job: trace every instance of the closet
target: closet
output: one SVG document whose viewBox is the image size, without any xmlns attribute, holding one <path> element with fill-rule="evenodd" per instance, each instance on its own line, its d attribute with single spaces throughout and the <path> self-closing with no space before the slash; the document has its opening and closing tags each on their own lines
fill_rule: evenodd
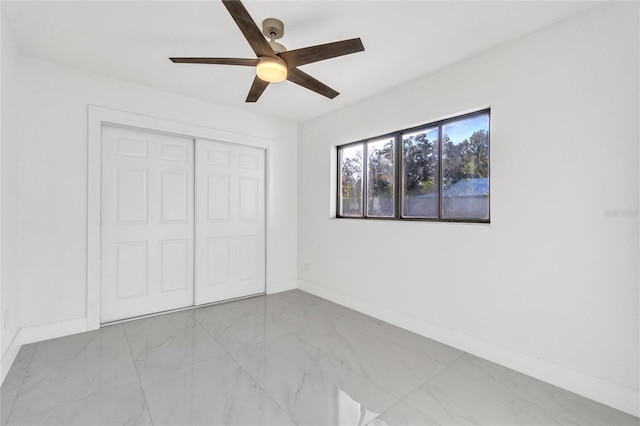
<svg viewBox="0 0 640 426">
<path fill-rule="evenodd" d="M 202 139 L 196 139 L 113 125 L 102 125 L 101 204 L 101 324 L 143 315 L 263 293 L 265 288 L 265 149 Z"/>
</svg>

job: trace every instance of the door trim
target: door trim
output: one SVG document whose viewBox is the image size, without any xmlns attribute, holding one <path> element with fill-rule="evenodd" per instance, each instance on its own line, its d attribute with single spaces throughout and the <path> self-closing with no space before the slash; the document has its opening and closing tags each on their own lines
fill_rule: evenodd
<svg viewBox="0 0 640 426">
<path fill-rule="evenodd" d="M 266 251 L 265 264 L 265 291 L 270 294 L 272 284 L 269 278 L 269 249 L 270 244 L 269 221 L 269 172 L 271 139 L 258 136 L 233 132 L 185 123 L 92 105 L 88 105 L 88 139 L 87 154 L 88 158 L 87 207 L 87 307 L 86 316 L 87 330 L 95 330 L 100 328 L 101 294 L 100 290 L 101 272 L 101 156 L 101 130 L 103 124 L 135 128 L 197 139 L 206 139 L 265 149 L 265 247 Z"/>
</svg>

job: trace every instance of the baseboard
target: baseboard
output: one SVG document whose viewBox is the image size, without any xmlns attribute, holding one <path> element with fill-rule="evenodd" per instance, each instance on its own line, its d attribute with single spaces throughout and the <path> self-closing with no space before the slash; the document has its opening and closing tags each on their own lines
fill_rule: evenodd
<svg viewBox="0 0 640 426">
<path fill-rule="evenodd" d="M 2 356 L 0 367 L 0 383 L 3 383 L 5 378 L 15 359 L 22 345 L 83 332 L 88 331 L 86 318 L 79 318 L 77 319 L 67 320 L 54 323 L 25 327 L 19 329 L 14 336 L 8 348 Z"/>
<path fill-rule="evenodd" d="M 418 319 L 343 293 L 328 289 L 317 284 L 298 279 L 298 288 L 302 290 L 400 327 L 488 360 L 606 405 L 635 416 L 640 416 L 640 392 L 540 359 L 477 339 L 471 336 Z"/>
<path fill-rule="evenodd" d="M 4 379 L 5 379 L 20 349 L 22 344 L 20 341 L 20 334 L 18 329 L 14 335 L 11 342 L 7 348 L 7 350 L 2 354 L 2 358 L 0 362 L 0 384 L 4 383 Z"/>
<path fill-rule="evenodd" d="M 282 281 L 274 283 L 269 283 L 266 290 L 266 294 L 272 294 L 281 292 L 291 290 L 298 288 L 298 279 L 294 280 Z"/>
<path fill-rule="evenodd" d="M 87 324 L 87 320 L 84 316 L 83 318 L 72 319 L 53 323 L 24 327 L 20 329 L 20 341 L 22 345 L 46 340 L 88 331 Z"/>
</svg>

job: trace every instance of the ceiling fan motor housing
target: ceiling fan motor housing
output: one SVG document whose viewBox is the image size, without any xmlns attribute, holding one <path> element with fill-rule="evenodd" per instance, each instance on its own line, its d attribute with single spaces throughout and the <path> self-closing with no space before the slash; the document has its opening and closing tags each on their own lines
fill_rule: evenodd
<svg viewBox="0 0 640 426">
<path fill-rule="evenodd" d="M 268 18 L 262 21 L 262 31 L 265 36 L 270 39 L 279 39 L 283 37 L 284 33 L 284 25 L 282 21 L 278 19 L 274 18 Z"/>
</svg>

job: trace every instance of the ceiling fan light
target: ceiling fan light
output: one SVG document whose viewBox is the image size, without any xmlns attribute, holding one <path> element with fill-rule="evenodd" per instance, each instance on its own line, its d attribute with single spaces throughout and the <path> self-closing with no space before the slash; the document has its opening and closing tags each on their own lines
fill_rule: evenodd
<svg viewBox="0 0 640 426">
<path fill-rule="evenodd" d="M 257 66 L 256 71 L 257 76 L 262 80 L 270 83 L 281 82 L 287 78 L 287 68 L 283 61 L 279 59 L 271 58 L 261 58 Z"/>
</svg>

